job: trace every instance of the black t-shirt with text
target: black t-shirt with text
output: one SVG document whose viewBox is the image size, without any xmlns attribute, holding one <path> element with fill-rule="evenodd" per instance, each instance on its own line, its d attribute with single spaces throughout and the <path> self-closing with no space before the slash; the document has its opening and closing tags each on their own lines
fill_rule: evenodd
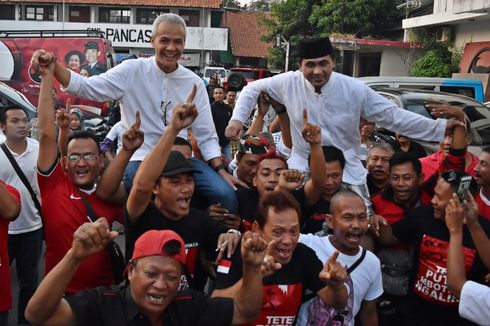
<svg viewBox="0 0 490 326">
<path fill-rule="evenodd" d="M 207 276 L 200 261 L 200 254 L 202 251 L 209 260 L 214 260 L 216 254 L 215 249 L 217 244 L 217 240 L 220 234 L 226 232 L 227 228 L 217 223 L 204 212 L 193 208 L 191 208 L 188 215 L 178 220 L 172 220 L 164 216 L 152 200 L 141 216 L 137 218 L 135 222 L 131 223 L 128 218 L 127 210 L 123 211 L 127 227 L 126 242 L 126 257 L 128 261 L 131 257 L 133 252 L 135 241 L 145 232 L 151 230 L 173 230 L 182 237 L 186 246 L 186 272 L 191 276 L 189 281 L 183 279 L 182 290 L 186 287 L 184 282 L 188 281 L 190 286 L 197 290 L 202 290 L 207 280 Z"/>
<path fill-rule="evenodd" d="M 323 265 L 316 255 L 314 251 L 305 245 L 299 243 L 295 249 L 291 260 L 289 263 L 271 275 L 263 278 L 263 300 L 260 317 L 252 325 L 292 325 L 294 321 L 302 300 L 302 297 L 307 289 L 316 293 L 326 285 L 319 278 L 319 274 L 323 267 Z M 223 289 L 231 286 L 241 279 L 242 275 L 242 262 L 240 250 L 236 250 L 230 260 L 224 260 L 219 263 L 217 270 L 217 278 L 215 284 L 215 289 Z"/>
<path fill-rule="evenodd" d="M 458 302 L 456 297 L 450 292 L 447 286 L 447 254 L 450 234 L 443 220 L 434 219 L 434 209 L 429 206 L 422 206 L 415 209 L 411 215 L 397 222 L 392 225 L 393 234 L 399 241 L 412 243 L 415 251 L 414 256 L 414 262 L 410 277 L 410 283 L 409 294 L 405 303 L 401 305 L 401 313 L 412 318 L 418 319 L 431 325 L 455 325 L 469 323 L 459 317 L 457 309 Z M 486 273 L 486 269 L 477 253 L 469 230 L 464 225 L 463 234 L 463 247 L 465 258 L 465 271 L 468 279 L 481 283 Z M 479 218 L 480 223 L 487 236 L 490 236 L 490 223 L 482 218 Z"/>
</svg>

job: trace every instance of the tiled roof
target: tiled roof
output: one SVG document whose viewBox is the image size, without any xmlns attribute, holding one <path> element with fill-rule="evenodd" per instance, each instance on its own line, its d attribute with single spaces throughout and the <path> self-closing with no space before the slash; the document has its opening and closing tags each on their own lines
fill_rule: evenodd
<svg viewBox="0 0 490 326">
<path fill-rule="evenodd" d="M 168 7 L 204 8 L 217 9 L 221 7 L 223 0 L 64 0 L 7 0 L 2 3 L 44 3 L 61 4 L 61 3 L 72 4 L 103 5 L 138 6 Z"/>
<path fill-rule="evenodd" d="M 269 43 L 261 41 L 261 35 L 265 34 L 267 31 L 266 27 L 258 23 L 258 16 L 264 13 L 254 12 L 226 12 L 223 17 L 222 27 L 229 28 L 230 41 L 233 55 L 240 57 L 255 57 L 262 58 L 266 57 L 269 48 L 272 47 L 272 43 Z"/>
</svg>

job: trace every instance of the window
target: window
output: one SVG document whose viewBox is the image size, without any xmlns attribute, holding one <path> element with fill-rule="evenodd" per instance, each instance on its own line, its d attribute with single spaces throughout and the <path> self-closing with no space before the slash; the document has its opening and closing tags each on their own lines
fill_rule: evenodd
<svg viewBox="0 0 490 326">
<path fill-rule="evenodd" d="M 72 22 L 90 22 L 90 7 L 72 6 L 70 6 L 69 11 L 69 21 Z"/>
<path fill-rule="evenodd" d="M 192 27 L 199 27 L 199 11 L 197 10 L 179 10 L 179 14 L 185 21 L 187 26 Z"/>
<path fill-rule="evenodd" d="M 99 22 L 104 23 L 130 23 L 130 9 L 108 8 L 99 8 Z"/>
<path fill-rule="evenodd" d="M 168 9 L 156 9 L 158 8 L 153 9 L 149 8 L 151 9 L 137 9 L 136 18 L 136 23 L 139 24 L 152 24 L 156 17 L 161 14 L 166 13 L 170 12 L 169 11 Z"/>
<path fill-rule="evenodd" d="M 15 5 L 0 5 L 0 20 L 15 20 Z"/>
<path fill-rule="evenodd" d="M 37 6 L 27 5 L 25 8 L 25 19 L 28 20 L 33 20 L 44 21 L 49 20 L 53 21 L 54 19 L 54 7 L 52 6 Z"/>
</svg>

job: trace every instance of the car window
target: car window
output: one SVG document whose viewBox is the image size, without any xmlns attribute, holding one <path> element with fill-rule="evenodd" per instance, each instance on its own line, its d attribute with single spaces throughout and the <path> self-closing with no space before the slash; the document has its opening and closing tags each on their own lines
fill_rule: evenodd
<svg viewBox="0 0 490 326">
<path fill-rule="evenodd" d="M 471 87 L 455 86 L 440 86 L 440 91 L 443 92 L 451 93 L 456 94 L 467 96 L 473 98 L 475 98 L 475 88 Z"/>
</svg>

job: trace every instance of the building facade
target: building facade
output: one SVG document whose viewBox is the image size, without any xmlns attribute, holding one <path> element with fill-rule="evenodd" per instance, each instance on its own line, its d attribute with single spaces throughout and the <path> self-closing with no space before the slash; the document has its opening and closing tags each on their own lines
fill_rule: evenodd
<svg viewBox="0 0 490 326">
<path fill-rule="evenodd" d="M 179 63 L 190 68 L 200 68 L 211 63 L 214 51 L 226 51 L 228 43 L 228 29 L 220 27 L 221 17 L 223 13 L 222 0 L 83 0 L 19 0 L 13 0 L 0 2 L 0 31 L 11 30 L 31 30 L 36 31 L 59 30 L 75 30 L 102 31 L 111 42 L 116 53 L 130 53 L 140 57 L 150 56 L 154 53 L 150 43 L 152 22 L 158 14 L 171 12 L 180 15 L 187 21 L 187 36 L 184 54 Z"/>
</svg>

